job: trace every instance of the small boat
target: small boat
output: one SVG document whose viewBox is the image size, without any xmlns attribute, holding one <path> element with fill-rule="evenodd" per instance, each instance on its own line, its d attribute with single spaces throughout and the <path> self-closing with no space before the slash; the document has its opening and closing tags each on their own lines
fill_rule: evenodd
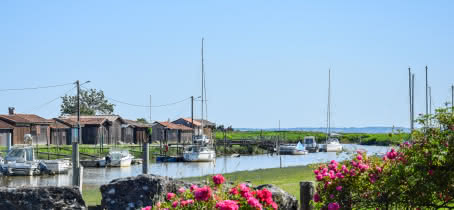
<svg viewBox="0 0 454 210">
<path fill-rule="evenodd" d="M 187 147 L 183 153 L 183 155 L 184 161 L 191 162 L 210 162 L 214 160 L 215 160 L 216 154 L 212 147 L 200 145 L 193 145 L 188 147 Z"/>
<path fill-rule="evenodd" d="M 184 160 L 180 157 L 174 156 L 157 156 L 156 159 L 157 162 L 181 162 Z"/>
<path fill-rule="evenodd" d="M 52 173 L 58 174 L 62 174 L 67 173 L 71 165 L 70 161 L 62 159 L 63 160 L 45 160 L 43 161 L 47 168 Z"/>
<path fill-rule="evenodd" d="M 234 153 L 236 154 L 231 154 L 231 157 L 240 157 L 240 154 L 238 154 Z"/>
<path fill-rule="evenodd" d="M 127 167 L 131 166 L 131 164 L 133 157 L 129 152 L 128 150 L 111 150 L 107 156 L 106 158 L 106 162 L 108 166 L 115 167 Z"/>
<path fill-rule="evenodd" d="M 28 145 L 17 145 L 13 146 L 6 156 L 4 161 L 6 162 L 3 166 L 7 175 L 15 175 L 30 176 L 40 174 L 40 170 L 39 168 L 40 162 L 35 159 L 34 154 L 33 147 Z"/>
<path fill-rule="evenodd" d="M 319 147 L 316 141 L 316 138 L 313 136 L 306 136 L 308 137 L 304 137 L 304 143 L 305 149 L 309 152 L 317 152 L 319 151 Z"/>
<path fill-rule="evenodd" d="M 327 141 L 326 147 L 326 151 L 329 152 L 341 152 L 343 150 L 343 146 L 340 144 L 338 139 L 336 138 L 329 138 Z"/>
<path fill-rule="evenodd" d="M 302 145 L 299 141 L 297 145 L 286 144 L 288 145 L 280 145 L 279 148 L 279 153 L 285 155 L 304 155 L 308 153 L 308 151 L 304 148 L 303 143 Z"/>
</svg>

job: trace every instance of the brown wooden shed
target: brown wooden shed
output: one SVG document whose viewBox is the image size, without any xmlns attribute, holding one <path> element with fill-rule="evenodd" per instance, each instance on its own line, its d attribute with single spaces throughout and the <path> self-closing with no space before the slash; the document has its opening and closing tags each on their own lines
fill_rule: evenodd
<svg viewBox="0 0 454 210">
<path fill-rule="evenodd" d="M 52 122 L 39 116 L 32 114 L 18 114 L 14 113 L 14 109 L 12 109 L 8 115 L 0 115 L 0 119 L 3 123 L 3 127 L 12 127 L 12 145 L 19 144 L 24 144 L 24 138 L 25 134 L 31 134 L 33 138 L 33 144 L 47 144 L 49 141 L 50 127 L 49 127 Z M 6 122 L 7 126 L 4 126 Z"/>
<path fill-rule="evenodd" d="M 152 140 L 155 141 L 162 141 L 162 143 L 167 144 L 191 144 L 192 142 L 192 129 L 186 126 L 169 122 L 155 122 L 152 127 Z"/>
</svg>

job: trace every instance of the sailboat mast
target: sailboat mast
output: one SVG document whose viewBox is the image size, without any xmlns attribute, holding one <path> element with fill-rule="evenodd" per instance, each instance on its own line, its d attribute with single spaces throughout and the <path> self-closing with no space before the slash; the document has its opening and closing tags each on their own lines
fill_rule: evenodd
<svg viewBox="0 0 454 210">
<path fill-rule="evenodd" d="M 201 136 L 203 136 L 204 130 L 203 120 L 204 110 L 204 50 L 203 52 L 204 48 L 203 46 L 204 42 L 204 38 L 202 38 L 201 58 L 201 60 L 202 66 L 201 64 L 202 72 L 202 84 L 201 107 Z"/>
<path fill-rule="evenodd" d="M 329 137 L 331 132 L 330 129 L 330 114 L 331 116 L 330 108 L 330 104 L 331 88 L 331 71 L 329 68 L 329 78 L 328 95 L 328 100 L 327 117 L 327 136 Z"/>
</svg>

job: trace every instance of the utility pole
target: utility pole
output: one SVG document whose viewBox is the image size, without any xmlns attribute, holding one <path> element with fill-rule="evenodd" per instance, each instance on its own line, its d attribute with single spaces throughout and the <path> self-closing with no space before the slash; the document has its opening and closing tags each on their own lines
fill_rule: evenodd
<svg viewBox="0 0 454 210">
<path fill-rule="evenodd" d="M 415 76 L 416 75 L 412 74 L 412 79 L 411 96 L 412 100 L 411 103 L 411 107 L 412 105 L 411 110 L 412 110 L 411 117 L 411 131 L 415 130 L 414 129 L 414 90 L 415 80 Z"/>
<path fill-rule="evenodd" d="M 429 97 L 429 114 L 432 115 L 432 97 L 431 90 L 431 86 L 428 87 Z M 432 122 L 431 118 L 430 120 L 429 118 L 429 124 L 431 127 Z"/>
<path fill-rule="evenodd" d="M 82 167 L 80 167 L 79 154 L 79 144 L 81 141 L 81 136 L 80 115 L 80 84 L 79 80 L 76 81 L 77 89 L 77 139 L 73 140 L 72 145 L 72 161 L 73 171 L 72 182 L 74 186 L 78 186 L 80 191 L 82 191 L 81 175 Z"/>
<path fill-rule="evenodd" d="M 412 103 L 413 98 L 411 96 L 411 89 L 412 91 L 411 86 L 412 84 L 411 79 L 411 69 L 412 68 L 408 67 L 408 88 L 410 101 L 409 105 L 410 103 L 410 134 L 413 130 L 413 108 Z"/>
<path fill-rule="evenodd" d="M 429 89 L 428 84 L 428 67 L 426 64 L 425 72 L 426 78 L 425 76 L 426 82 L 425 80 L 426 84 L 426 115 L 430 114 L 429 113 L 428 96 L 428 87 Z"/>
<path fill-rule="evenodd" d="M 454 112 L 454 85 L 452 85 L 451 88 L 451 93 L 452 95 L 451 98 L 452 96 L 451 100 L 452 112 Z"/>
<path fill-rule="evenodd" d="M 194 134 L 195 136 L 194 127 L 194 96 L 191 96 L 191 120 L 192 136 L 192 140 L 194 140 Z"/>
<path fill-rule="evenodd" d="M 278 152 L 280 160 L 280 168 L 282 168 L 282 157 L 280 153 L 280 134 L 281 136 L 280 131 L 280 119 L 279 122 L 279 128 L 278 143 Z"/>
<path fill-rule="evenodd" d="M 151 139 L 151 135 L 150 138 L 146 140 L 143 143 L 143 149 L 142 147 L 143 156 L 142 173 L 144 174 L 148 174 L 149 158 L 149 140 Z M 150 125 L 152 122 L 152 116 L 151 112 L 152 108 L 152 98 L 150 94 L 150 100 L 149 109 L 150 107 L 149 113 L 150 111 L 149 115 Z"/>
</svg>

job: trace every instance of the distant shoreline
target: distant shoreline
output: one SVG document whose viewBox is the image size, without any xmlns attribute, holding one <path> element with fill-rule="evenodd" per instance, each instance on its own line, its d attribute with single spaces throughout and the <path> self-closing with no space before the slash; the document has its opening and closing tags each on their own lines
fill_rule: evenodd
<svg viewBox="0 0 454 210">
<path fill-rule="evenodd" d="M 360 133 L 375 134 L 394 133 L 399 131 L 403 133 L 410 133 L 410 129 L 409 128 L 401 127 L 395 127 L 375 126 L 372 126 L 368 127 L 345 127 L 331 128 L 331 132 L 340 133 Z M 257 128 L 234 128 L 234 130 L 241 131 L 279 131 L 277 130 L 286 131 L 296 131 L 319 132 L 326 132 L 326 127 L 298 127 L 294 128 L 263 128 L 265 129 Z"/>
</svg>

